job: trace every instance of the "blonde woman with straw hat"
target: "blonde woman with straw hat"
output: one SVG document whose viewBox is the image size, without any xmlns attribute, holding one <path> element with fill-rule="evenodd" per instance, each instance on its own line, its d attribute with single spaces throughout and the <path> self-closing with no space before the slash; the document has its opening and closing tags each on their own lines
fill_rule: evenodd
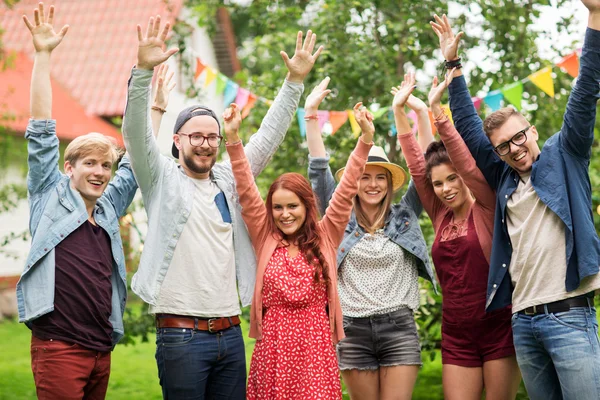
<svg viewBox="0 0 600 400">
<path fill-rule="evenodd" d="M 407 173 L 399 166 L 390 162 L 382 147 L 372 146 L 365 170 L 359 181 L 359 191 L 353 202 L 353 212 L 337 254 L 338 274 L 338 290 L 342 309 L 345 337 L 337 345 L 338 364 L 352 400 L 393 398 L 410 399 L 421 362 L 420 345 L 413 313 L 419 306 L 418 275 L 435 283 L 435 278 L 429 262 L 427 247 L 418 222 L 422 206 L 412 182 L 398 204 L 392 204 L 395 193 L 407 182 Z M 322 213 L 327 207 L 336 185 L 318 126 L 317 106 L 328 93 L 329 78 L 325 78 L 306 99 L 305 110 L 309 154 L 309 178 L 320 203 Z M 425 103 L 415 105 L 422 106 L 424 113 L 421 135 L 433 141 Z M 341 169 L 335 174 L 339 181 L 345 169 Z"/>
</svg>

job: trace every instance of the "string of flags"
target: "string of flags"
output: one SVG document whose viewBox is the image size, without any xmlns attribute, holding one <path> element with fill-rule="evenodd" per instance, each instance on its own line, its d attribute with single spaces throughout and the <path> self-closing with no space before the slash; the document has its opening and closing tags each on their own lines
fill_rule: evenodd
<svg viewBox="0 0 600 400">
<path fill-rule="evenodd" d="M 242 87 L 217 70 L 205 64 L 197 57 L 194 79 L 196 83 L 203 80 L 203 88 L 207 88 L 214 83 L 216 95 L 223 94 L 225 107 L 234 102 L 241 108 L 242 118 L 246 118 L 258 100 L 270 106 L 274 101 L 257 95 Z M 475 108 L 479 111 L 484 104 L 493 112 L 500 108 L 505 100 L 520 110 L 525 83 L 531 82 L 549 96 L 553 98 L 555 94 L 551 67 L 547 66 L 518 81 L 509 84 L 500 89 L 491 91 L 484 96 L 472 98 Z M 340 111 L 318 110 L 319 127 L 332 135 L 336 132 L 348 121 L 355 137 L 361 132 L 351 109 Z M 562 58 L 556 65 L 574 78 L 578 77 L 579 63 L 577 51 L 573 51 L 572 53 Z M 390 131 L 393 136 L 397 134 L 391 107 L 379 107 L 370 110 L 375 120 L 386 116 L 390 124 Z M 305 137 L 306 133 L 305 112 L 303 108 L 298 108 L 297 115 L 301 136 Z M 417 131 L 417 115 L 413 110 L 406 115 L 413 123 L 413 131 Z M 452 118 L 448 105 L 442 105 L 448 115 Z M 430 122 L 435 133 L 433 118 L 429 112 Z"/>
</svg>

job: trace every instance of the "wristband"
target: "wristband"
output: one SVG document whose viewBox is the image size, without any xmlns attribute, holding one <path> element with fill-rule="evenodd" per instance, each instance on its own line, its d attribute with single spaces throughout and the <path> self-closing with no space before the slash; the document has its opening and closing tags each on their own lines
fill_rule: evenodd
<svg viewBox="0 0 600 400">
<path fill-rule="evenodd" d="M 451 70 L 455 68 L 459 69 L 462 68 L 461 59 L 462 58 L 457 58 L 456 60 L 448 61 L 445 62 L 445 67 L 447 70 Z"/>
<path fill-rule="evenodd" d="M 314 120 L 318 120 L 318 116 L 317 114 L 314 114 L 310 115 L 305 115 L 304 119 L 305 121 Z"/>
<path fill-rule="evenodd" d="M 166 113 L 166 109 L 160 107 L 155 105 L 154 104 L 151 108 L 151 109 L 159 112 L 163 114 Z"/>
</svg>

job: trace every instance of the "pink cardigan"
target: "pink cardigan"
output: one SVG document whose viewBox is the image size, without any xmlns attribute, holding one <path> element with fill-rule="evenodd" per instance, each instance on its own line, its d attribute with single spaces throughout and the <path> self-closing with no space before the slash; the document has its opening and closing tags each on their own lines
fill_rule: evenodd
<svg viewBox="0 0 600 400">
<path fill-rule="evenodd" d="M 494 191 L 490 188 L 481 171 L 477 168 L 476 163 L 463 140 L 449 119 L 445 119 L 435 123 L 441 138 L 446 148 L 452 164 L 473 194 L 475 198 L 475 202 L 472 207 L 475 229 L 482 249 L 488 263 L 490 262 L 496 197 Z M 441 202 L 436 195 L 432 185 L 426 177 L 424 155 L 412 133 L 399 135 L 400 144 L 411 175 L 424 208 L 432 220 L 435 232 L 437 233 L 444 219 L 452 210 Z"/>
<path fill-rule="evenodd" d="M 348 160 L 346 168 L 340 183 L 337 187 L 324 216 L 318 223 L 318 227 L 321 240 L 320 250 L 327 261 L 330 280 L 327 291 L 330 327 L 334 344 L 345 337 L 343 329 L 342 313 L 337 290 L 337 265 L 336 261 L 337 249 L 343 239 L 344 231 L 350 219 L 353 205 L 352 200 L 358 191 L 358 182 L 364 171 L 366 161 L 372 144 L 367 144 L 360 138 L 355 149 Z M 272 217 L 270 210 L 267 210 L 256 185 L 241 142 L 225 146 L 230 157 L 240 203 L 242 207 L 242 215 L 247 226 L 249 233 L 257 258 L 256 282 L 251 307 L 249 336 L 258 340 L 262 339 L 262 327 L 263 307 L 262 300 L 263 280 L 266 267 L 276 248 L 281 245 L 281 236 L 268 230 L 267 220 Z"/>
</svg>

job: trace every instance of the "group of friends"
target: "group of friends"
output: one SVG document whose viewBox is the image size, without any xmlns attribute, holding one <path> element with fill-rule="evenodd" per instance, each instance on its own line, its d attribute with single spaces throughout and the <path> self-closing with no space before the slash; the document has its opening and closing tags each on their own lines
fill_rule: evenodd
<svg viewBox="0 0 600 400">
<path fill-rule="evenodd" d="M 305 114 L 309 155 L 308 181 L 301 173 L 283 173 L 271 185 L 264 202 L 255 181 L 285 137 L 303 92 L 303 82 L 322 51 L 312 31 L 298 33 L 294 56 L 281 52 L 288 74 L 258 130 L 244 147 L 239 135 L 242 120 L 239 107 L 232 103 L 219 118 L 210 108 L 194 105 L 180 112 L 173 130 L 172 158 L 161 154 L 155 140 L 173 86 L 166 62 L 178 50 L 164 47 L 171 26 L 151 17 L 144 33 L 139 25 L 137 61 L 128 83 L 123 129 L 126 152 L 122 157 L 114 143 L 99 133 L 85 134 L 70 142 L 64 153 L 64 174 L 58 169 L 59 143 L 52 115 L 51 55 L 69 28 L 53 31 L 54 7 L 35 9 L 33 22 L 23 16 L 36 50 L 31 82 L 31 118 L 25 135 L 28 145 L 31 250 L 17 288 L 19 318 L 32 330 L 31 363 L 39 399 L 101 399 L 106 396 L 112 350 L 122 336 L 127 283 L 119 221 L 140 188 L 148 220 L 148 232 L 131 289 L 148 304 L 156 322 L 156 362 L 164 399 L 341 399 L 340 372 L 352 399 L 410 399 L 422 361 L 415 316 L 420 303 L 419 276 L 441 287 L 443 388 L 445 399 L 514 399 L 522 378 L 531 400 L 600 399 L 600 347 L 593 291 L 600 289 L 600 242 L 594 226 L 589 169 L 600 81 L 600 0 L 581 0 L 589 10 L 589 22 L 581 55 L 579 76 L 570 95 L 561 129 L 539 149 L 537 128 L 512 107 L 502 108 L 481 120 L 472 102 L 457 52 L 462 33 L 454 34 L 446 16 L 435 16 L 431 25 L 438 37 L 447 72 L 442 82 L 434 78 L 427 104 L 411 94 L 417 85 L 411 72 L 391 92 L 398 137 L 411 177 L 399 203 L 393 204 L 394 194 L 407 185 L 408 173 L 390 161 L 382 148 L 374 145 L 373 116 L 359 103 L 352 109 L 362 132 L 344 168 L 333 175 L 318 123 L 318 107 L 329 93 L 327 77 L 306 97 Z M 250 307 L 250 337 L 257 339 L 248 376 L 240 321 L 241 305 Z M 431 220 L 436 233 L 431 252 L 435 273 L 418 220 L 423 208 Z M 418 139 L 412 133 L 404 107 L 414 110 L 418 117 Z M 453 123 L 440 105 L 448 89 Z M 428 111 L 432 113 L 441 141 L 434 141 Z M 224 138 L 228 159 L 215 162 Z M 155 95 L 150 86 L 157 69 Z"/>
</svg>

